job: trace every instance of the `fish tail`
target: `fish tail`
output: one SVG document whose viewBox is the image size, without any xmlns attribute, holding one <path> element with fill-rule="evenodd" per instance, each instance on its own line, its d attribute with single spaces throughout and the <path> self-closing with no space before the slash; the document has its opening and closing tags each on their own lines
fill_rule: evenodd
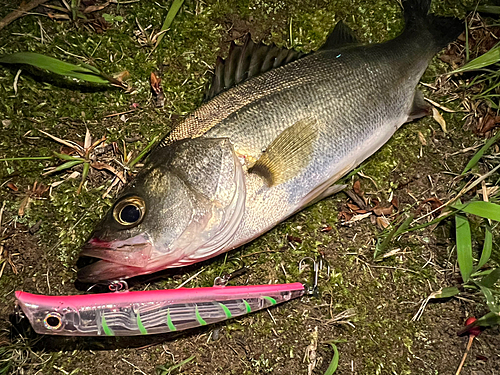
<svg viewBox="0 0 500 375">
<path fill-rule="evenodd" d="M 453 41 L 461 34 L 464 29 L 463 21 L 453 17 L 442 17 L 429 14 L 431 0 L 403 0 L 405 24 L 405 31 L 409 33 L 417 32 L 422 34 L 428 44 L 429 43 L 438 51 Z"/>
</svg>

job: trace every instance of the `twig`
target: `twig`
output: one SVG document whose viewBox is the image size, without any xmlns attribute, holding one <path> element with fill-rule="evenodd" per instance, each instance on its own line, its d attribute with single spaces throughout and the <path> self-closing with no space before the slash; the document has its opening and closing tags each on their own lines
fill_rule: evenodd
<svg viewBox="0 0 500 375">
<path fill-rule="evenodd" d="M 11 23 L 15 20 L 25 15 L 30 11 L 40 5 L 48 1 L 49 0 L 33 0 L 26 4 L 22 3 L 21 4 L 18 9 L 15 10 L 10 13 L 1 20 L 0 21 L 0 30 Z"/>
</svg>

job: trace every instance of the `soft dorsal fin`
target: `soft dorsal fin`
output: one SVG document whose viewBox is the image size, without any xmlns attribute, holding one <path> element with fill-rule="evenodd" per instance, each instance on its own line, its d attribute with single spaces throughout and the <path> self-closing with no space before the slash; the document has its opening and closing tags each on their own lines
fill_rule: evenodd
<svg viewBox="0 0 500 375">
<path fill-rule="evenodd" d="M 314 117 L 307 117 L 300 120 L 285 130 L 275 139 L 271 143 L 256 162 L 249 170 L 250 173 L 255 173 L 262 177 L 269 187 L 279 184 L 288 180 L 299 174 L 302 170 L 310 161 L 312 154 L 312 146 L 318 135 L 319 125 L 318 120 Z"/>
<path fill-rule="evenodd" d="M 348 27 L 343 21 L 339 21 L 336 25 L 324 44 L 321 48 L 322 50 L 326 49 L 330 49 L 342 47 L 347 45 L 356 44 L 360 43 L 351 28 Z"/>
<path fill-rule="evenodd" d="M 253 42 L 249 33 L 246 37 L 243 45 L 237 45 L 232 41 L 227 59 L 218 57 L 216 63 L 211 84 L 205 94 L 204 100 L 208 101 L 220 93 L 245 81 L 277 67 L 283 66 L 304 56 L 306 54 L 290 49 L 290 50 L 278 47 L 273 44 L 269 45 Z"/>
</svg>

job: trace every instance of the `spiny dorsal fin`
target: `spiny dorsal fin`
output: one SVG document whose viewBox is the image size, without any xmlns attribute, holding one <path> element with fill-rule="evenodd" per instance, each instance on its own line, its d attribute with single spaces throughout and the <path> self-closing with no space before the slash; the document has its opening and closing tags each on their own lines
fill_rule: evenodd
<svg viewBox="0 0 500 375">
<path fill-rule="evenodd" d="M 270 70 L 287 64 L 304 56 L 306 54 L 290 49 L 290 50 L 278 47 L 273 44 L 267 45 L 260 43 L 256 44 L 251 39 L 249 33 L 246 37 L 243 45 L 237 45 L 232 41 L 227 59 L 218 58 L 215 66 L 214 73 L 211 84 L 205 94 L 204 100 L 208 101 L 220 93 L 242 82 L 266 72 Z"/>
<path fill-rule="evenodd" d="M 249 171 L 259 175 L 264 179 L 269 187 L 282 183 L 296 176 L 310 161 L 312 154 L 312 146 L 318 134 L 318 120 L 313 117 L 307 117 L 297 122 L 282 132 L 267 148 Z"/>
<path fill-rule="evenodd" d="M 361 42 L 359 42 L 351 28 L 348 27 L 343 21 L 339 21 L 336 25 L 324 44 L 321 48 L 322 50 L 326 49 L 330 49 L 337 48 L 352 44 L 357 44 Z"/>
</svg>

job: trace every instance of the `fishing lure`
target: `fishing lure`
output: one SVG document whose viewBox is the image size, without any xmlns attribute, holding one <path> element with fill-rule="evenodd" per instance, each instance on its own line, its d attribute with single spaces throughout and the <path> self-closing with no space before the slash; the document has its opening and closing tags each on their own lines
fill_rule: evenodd
<svg viewBox="0 0 500 375">
<path fill-rule="evenodd" d="M 309 289 L 300 282 L 287 284 L 242 286 L 221 286 L 132 292 L 127 290 L 112 293 L 60 296 L 36 295 L 20 291 L 15 292 L 18 305 L 29 320 L 35 331 L 40 334 L 76 336 L 125 336 L 155 334 L 183 330 L 214 323 L 260 310 L 303 296 Z"/>
</svg>

